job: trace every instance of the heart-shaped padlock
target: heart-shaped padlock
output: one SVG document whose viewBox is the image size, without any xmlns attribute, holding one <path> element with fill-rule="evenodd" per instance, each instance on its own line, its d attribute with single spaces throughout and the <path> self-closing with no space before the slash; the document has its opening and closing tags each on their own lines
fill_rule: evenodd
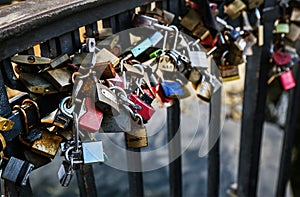
<svg viewBox="0 0 300 197">
<path fill-rule="evenodd" d="M 273 59 L 276 65 L 281 66 L 288 65 L 286 64 L 290 63 L 291 59 L 291 55 L 289 53 L 280 51 L 275 51 L 273 54 Z"/>
</svg>

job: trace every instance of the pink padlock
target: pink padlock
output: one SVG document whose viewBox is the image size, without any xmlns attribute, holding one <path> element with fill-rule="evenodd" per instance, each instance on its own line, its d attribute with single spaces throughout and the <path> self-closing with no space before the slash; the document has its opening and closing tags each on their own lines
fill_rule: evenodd
<svg viewBox="0 0 300 197">
<path fill-rule="evenodd" d="M 296 85 L 293 74 L 291 70 L 283 72 L 280 76 L 281 83 L 284 90 L 288 90 L 296 86 Z"/>
</svg>

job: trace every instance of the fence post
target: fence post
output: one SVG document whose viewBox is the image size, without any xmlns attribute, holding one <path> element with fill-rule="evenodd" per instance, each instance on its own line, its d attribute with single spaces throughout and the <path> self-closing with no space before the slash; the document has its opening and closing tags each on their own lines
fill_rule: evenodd
<svg viewBox="0 0 300 197">
<path fill-rule="evenodd" d="M 213 96 L 211 99 L 210 106 L 210 112 L 209 135 L 209 142 L 208 144 L 209 148 L 212 147 L 208 154 L 208 164 L 207 191 L 207 195 L 208 197 L 215 196 L 219 196 L 220 174 L 220 149 L 219 151 L 220 143 L 220 138 L 218 138 L 215 142 L 216 133 L 220 134 L 221 124 L 220 126 L 221 116 L 221 87 Z M 211 69 L 213 74 L 217 77 L 219 76 L 219 73 L 218 69 L 216 65 L 212 65 Z"/>
<path fill-rule="evenodd" d="M 171 161 L 169 165 L 169 176 L 170 192 L 170 196 L 173 197 L 181 197 L 182 195 L 182 175 L 181 168 L 182 170 L 181 159 L 181 148 L 180 121 L 180 103 L 178 99 L 174 99 L 173 102 L 174 102 L 172 106 L 167 108 L 167 118 L 168 138 L 169 160 Z M 177 157 L 175 160 L 173 158 Z"/>
<path fill-rule="evenodd" d="M 269 65 L 269 59 L 270 49 L 271 41 L 272 43 L 273 33 L 274 21 L 277 16 L 276 13 L 276 1 L 266 0 L 264 6 L 265 7 L 275 7 L 269 11 L 264 12 L 263 16 L 264 22 L 264 44 L 262 47 L 254 46 L 253 51 L 253 55 L 248 57 L 247 60 L 245 84 L 243 106 L 243 114 L 241 130 L 240 147 L 238 178 L 238 196 L 242 197 L 255 196 L 257 195 L 257 187 L 259 168 L 261 145 L 263 129 L 263 125 L 265 118 L 265 111 L 267 91 L 267 79 L 269 68 L 265 65 Z"/>
</svg>

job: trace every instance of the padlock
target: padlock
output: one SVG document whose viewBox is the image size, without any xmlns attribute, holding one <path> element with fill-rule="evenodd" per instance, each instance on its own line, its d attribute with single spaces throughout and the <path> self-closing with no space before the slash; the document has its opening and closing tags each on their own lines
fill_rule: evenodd
<svg viewBox="0 0 300 197">
<path fill-rule="evenodd" d="M 282 6 L 283 12 L 282 10 L 282 15 L 280 15 L 280 16 L 275 22 L 275 32 L 279 34 L 285 34 L 289 33 L 290 29 L 289 31 L 289 19 L 287 15 L 286 14 L 286 7 L 284 6 Z"/>
<path fill-rule="evenodd" d="M 137 113 L 142 116 L 142 118 L 146 120 L 147 121 L 151 118 L 155 111 L 155 109 L 151 106 L 145 102 L 135 94 L 133 93 L 132 92 L 129 96 L 129 100 L 130 100 L 134 103 L 142 107 L 140 108 L 142 109 L 135 109 L 132 107 L 131 107 L 133 111 Z"/>
<path fill-rule="evenodd" d="M 70 186 L 69 185 L 72 179 L 74 172 L 72 166 L 69 162 L 65 161 L 63 161 L 59 169 L 57 175 L 58 173 L 58 178 L 60 182 L 60 184 L 64 187 Z"/>
<path fill-rule="evenodd" d="M 2 172 L 1 177 L 2 178 L 6 180 L 10 181 L 14 183 L 18 186 L 26 186 L 27 182 L 28 179 L 31 172 L 34 167 L 34 165 L 26 161 L 24 161 L 15 157 L 10 157 Z"/>
<path fill-rule="evenodd" d="M 287 70 L 289 71 L 283 71 L 285 72 L 281 73 L 280 78 L 281 83 L 284 90 L 289 90 L 295 87 L 296 85 L 293 74 L 291 70 Z"/>
<path fill-rule="evenodd" d="M 119 114 L 119 107 L 118 103 L 117 98 L 114 92 L 112 91 L 104 85 L 100 83 L 97 83 L 96 86 L 96 107 L 103 113 L 108 113 Z"/>
<path fill-rule="evenodd" d="M 49 158 L 54 158 L 59 148 L 60 143 L 62 142 L 63 138 L 57 135 L 51 133 L 45 129 L 43 129 L 41 138 L 38 139 L 34 141 L 31 147 L 33 152 Z"/>
<path fill-rule="evenodd" d="M 300 8 L 296 7 L 294 7 L 293 6 L 291 15 L 290 20 L 293 21 L 299 21 L 300 19 Z"/>
<path fill-rule="evenodd" d="M 261 26 L 261 16 L 260 11 L 257 7 L 255 10 L 256 21 L 257 35 L 257 42 L 258 46 L 262 46 L 264 42 L 264 28 L 262 24 Z"/>
<path fill-rule="evenodd" d="M 235 0 L 227 6 L 224 11 L 230 18 L 234 20 L 235 19 L 239 17 L 241 13 L 241 11 L 246 9 L 247 8 L 245 3 L 241 0 Z"/>
<path fill-rule="evenodd" d="M 62 68 L 57 68 L 52 70 L 48 70 L 43 73 L 43 77 L 47 79 L 59 92 L 64 92 L 69 91 L 72 89 L 71 76 L 71 71 L 67 69 L 69 68 L 64 67 Z"/>
<path fill-rule="evenodd" d="M 224 57 L 225 59 L 225 63 L 228 65 L 238 65 L 244 63 L 243 51 L 239 45 L 235 42 L 231 44 L 229 50 L 227 52 L 225 51 L 222 58 Z"/>
<path fill-rule="evenodd" d="M 199 24 L 193 29 L 192 34 L 192 35 L 198 38 L 202 41 L 206 39 L 210 34 L 209 30 L 202 24 Z"/>
<path fill-rule="evenodd" d="M 197 88 L 196 89 L 196 93 L 198 97 L 205 101 L 209 102 L 211 98 L 212 94 L 212 87 L 210 83 L 204 80 L 202 80 L 202 82 L 198 84 Z"/>
<path fill-rule="evenodd" d="M 131 53 L 132 53 L 134 57 L 137 57 L 143 53 L 148 49 L 151 47 L 152 47 L 152 43 L 150 39 L 148 38 L 146 38 L 146 39 L 142 41 L 134 47 L 131 49 Z"/>
<path fill-rule="evenodd" d="M 191 71 L 190 75 L 188 79 L 192 84 L 195 89 L 197 85 L 200 81 L 201 79 L 201 74 L 198 69 L 194 68 L 191 70 Z"/>
<path fill-rule="evenodd" d="M 91 53 L 89 52 L 95 52 L 96 46 L 96 42 L 95 38 L 86 38 L 86 48 L 87 52 Z"/>
<path fill-rule="evenodd" d="M 144 126 L 141 126 L 137 124 L 132 119 L 131 121 L 132 129 L 130 132 L 126 132 L 125 135 L 126 144 L 127 148 L 138 148 L 147 147 L 148 145 L 148 141 L 146 129 Z"/>
<path fill-rule="evenodd" d="M 6 147 L 6 141 L 3 135 L 0 133 L 0 152 L 2 152 Z"/>
<path fill-rule="evenodd" d="M 82 114 L 83 114 L 80 118 L 79 116 L 78 124 L 80 128 L 89 132 L 98 132 L 101 126 L 101 125 L 103 118 L 103 112 L 95 108 L 95 105 L 92 98 L 88 97 L 86 97 L 83 101 L 81 109 L 80 109 Z M 83 110 L 86 112 L 82 112 Z"/>
<path fill-rule="evenodd" d="M 181 83 L 177 81 L 165 81 L 161 83 L 161 86 L 163 90 L 165 96 L 171 98 L 179 98 L 183 96 L 185 95 L 183 94 L 185 94 Z"/>
<path fill-rule="evenodd" d="M 0 116 L 0 131 L 8 131 L 12 129 L 14 125 L 14 122 L 13 121 L 6 118 Z"/>
<path fill-rule="evenodd" d="M 240 79 L 239 70 L 238 66 L 230 65 L 220 65 L 218 66 L 222 79 L 223 82 L 231 81 L 235 80 Z"/>
<path fill-rule="evenodd" d="M 82 144 L 83 162 L 85 164 L 90 164 L 104 162 L 104 155 L 102 141 L 93 141 L 91 142 L 83 142 Z"/>
<path fill-rule="evenodd" d="M 124 83 L 124 82 L 123 78 L 118 75 L 120 74 L 116 74 L 114 78 L 110 78 L 105 80 L 108 82 L 109 86 L 117 86 L 124 89 L 125 88 Z"/>
<path fill-rule="evenodd" d="M 283 66 L 289 64 L 291 61 L 291 55 L 289 53 L 282 50 L 278 50 L 274 52 L 273 55 L 273 59 L 275 64 L 279 66 Z"/>
<path fill-rule="evenodd" d="M 172 72 L 175 71 L 175 66 L 173 62 L 171 60 L 170 56 L 166 55 L 163 55 L 159 57 L 158 60 L 158 68 L 162 71 Z"/>
<path fill-rule="evenodd" d="M 300 27 L 294 23 L 291 23 L 289 27 L 290 31 L 289 32 L 286 36 L 290 41 L 295 42 L 296 42 L 296 41 L 300 36 Z"/>
<path fill-rule="evenodd" d="M 19 78 L 29 91 L 33 93 L 45 95 L 46 94 L 54 94 L 58 93 L 58 92 L 54 86 L 46 80 L 39 75 L 38 75 L 31 73 L 23 73 L 19 75 Z"/>
<path fill-rule="evenodd" d="M 191 32 L 195 29 L 198 24 L 201 24 L 203 27 L 203 22 L 200 15 L 193 9 L 189 9 L 188 13 L 184 16 L 180 22 L 180 25 L 185 28 Z"/>
<path fill-rule="evenodd" d="M 98 63 L 111 62 L 114 67 L 118 64 L 119 64 L 119 58 L 116 56 L 111 52 L 105 48 L 102 49 L 95 55 L 96 61 L 95 63 L 97 64 Z"/>
<path fill-rule="evenodd" d="M 96 75 L 99 76 L 100 76 L 100 80 L 103 80 L 111 78 L 115 78 L 116 74 L 116 72 L 112 63 L 110 62 L 103 62 L 99 63 L 96 63 L 94 66 L 95 72 L 96 70 Z"/>
<path fill-rule="evenodd" d="M 59 108 L 56 113 L 53 121 L 53 125 L 54 125 L 64 130 L 69 126 L 69 124 L 73 117 L 72 114 L 73 111 L 75 106 L 69 106 L 69 105 L 71 102 L 72 98 L 70 96 L 62 99 L 59 105 Z"/>
<path fill-rule="evenodd" d="M 158 31 L 157 31 L 149 38 L 151 42 L 153 47 L 154 47 L 163 39 L 163 35 Z"/>
<path fill-rule="evenodd" d="M 197 43 L 188 43 L 190 44 L 188 45 L 193 47 L 189 48 L 188 53 L 191 64 L 192 67 L 200 69 L 207 69 L 209 66 L 208 58 L 206 52 L 202 51 L 200 47 Z M 195 47 L 198 49 L 196 50 L 192 49 Z"/>
</svg>

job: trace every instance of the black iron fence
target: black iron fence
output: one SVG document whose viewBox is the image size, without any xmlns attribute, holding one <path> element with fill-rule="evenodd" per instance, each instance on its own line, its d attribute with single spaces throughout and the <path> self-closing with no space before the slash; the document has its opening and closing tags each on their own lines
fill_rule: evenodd
<svg viewBox="0 0 300 197">
<path fill-rule="evenodd" d="M 41 56 L 54 58 L 65 53 L 71 55 L 81 47 L 79 28 L 85 26 L 86 36 L 91 36 L 98 32 L 98 21 L 102 21 L 103 27 L 111 27 L 114 33 L 127 29 L 131 24 L 131 17 L 137 7 L 144 9 L 154 1 L 142 0 L 133 1 L 129 0 L 119 1 L 115 0 L 87 1 L 52 1 L 40 3 L 32 0 L 28 0 L 17 4 L 13 4 L 0 9 L 0 17 L 4 19 L 14 13 L 16 17 L 0 21 L 0 60 L 1 74 L 0 80 L 1 102 L 0 115 L 14 120 L 15 125 L 10 134 L 6 136 L 9 144 L 15 143 L 12 139 L 22 131 L 21 116 L 16 112 L 12 113 L 11 104 L 8 99 L 6 92 L 5 85 L 14 89 L 24 90 L 23 85 L 15 78 L 10 59 L 13 54 L 34 54 L 34 46 L 39 44 Z M 269 52 L 274 22 L 279 13 L 275 1 L 266 0 L 263 7 L 273 9 L 265 9 L 263 16 L 265 38 L 263 47 L 254 46 L 254 55 L 247 58 L 245 86 L 244 90 L 243 113 L 242 121 L 238 176 L 238 196 L 256 196 L 258 179 L 263 129 L 265 118 L 264 112 L 266 104 L 267 77 L 268 69 L 264 65 L 268 64 L 267 56 Z M 289 91 L 289 104 L 285 129 L 277 190 L 276 196 L 284 196 L 289 176 L 290 163 L 298 105 L 297 99 L 300 93 L 300 87 L 295 88 Z M 218 196 L 220 184 L 220 138 L 214 145 L 208 156 L 207 196 Z M 86 166 L 81 170 L 77 171 L 78 184 L 81 196 L 97 196 L 95 183 L 93 176 L 93 170 L 91 166 Z M 170 196 L 182 196 L 181 156 L 169 165 Z M 180 112 L 179 100 L 175 100 L 175 104 L 168 109 L 168 136 L 171 140 L 176 132 L 180 132 L 179 128 Z M 128 172 L 130 196 L 143 196 L 143 172 Z M 178 16 L 182 16 L 185 11 L 185 0 L 164 0 L 154 2 L 156 6 L 172 12 Z M 10 184 L 8 188 L 11 195 L 27 196 L 32 194 L 30 186 L 20 188 Z M 211 99 L 212 114 L 220 114 L 221 104 L 221 95 L 220 91 Z M 220 129 L 220 116 L 211 116 L 210 132 Z M 51 106 L 44 105 L 42 98 L 40 102 L 42 116 L 50 111 Z M 176 154 L 181 143 L 179 139 L 176 143 L 177 147 L 169 146 L 169 154 Z M 133 163 L 141 165 L 141 158 L 139 156 L 128 159 Z M 17 149 L 11 149 L 12 155 L 19 155 Z M 296 77 L 299 84 L 300 78 Z M 140 152 L 137 148 L 133 151 Z M 25 13 L 25 17 L 20 17 Z M 298 76 L 300 71 L 296 71 Z"/>
</svg>

